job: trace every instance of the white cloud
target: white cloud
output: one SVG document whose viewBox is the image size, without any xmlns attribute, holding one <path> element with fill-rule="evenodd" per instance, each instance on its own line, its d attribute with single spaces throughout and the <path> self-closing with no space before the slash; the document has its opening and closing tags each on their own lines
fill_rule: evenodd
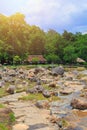
<svg viewBox="0 0 87 130">
<path fill-rule="evenodd" d="M 47 27 L 58 26 L 62 26 L 72 24 L 74 21 L 74 15 L 76 16 L 85 11 L 86 9 L 87 11 L 87 0 L 28 0 L 24 3 L 26 4 L 21 8 L 22 13 L 24 13 L 27 17 L 27 21 L 31 24 L 35 24 L 40 26 L 41 27 L 45 26 Z"/>
</svg>

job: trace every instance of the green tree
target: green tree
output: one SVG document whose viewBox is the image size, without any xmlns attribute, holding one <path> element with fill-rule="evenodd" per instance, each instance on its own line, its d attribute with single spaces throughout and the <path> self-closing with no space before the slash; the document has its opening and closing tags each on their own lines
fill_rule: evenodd
<svg viewBox="0 0 87 130">
<path fill-rule="evenodd" d="M 65 63 L 75 63 L 76 62 L 77 54 L 75 52 L 75 48 L 72 46 L 70 45 L 65 48 L 64 49 L 64 58 L 63 56 Z"/>
</svg>

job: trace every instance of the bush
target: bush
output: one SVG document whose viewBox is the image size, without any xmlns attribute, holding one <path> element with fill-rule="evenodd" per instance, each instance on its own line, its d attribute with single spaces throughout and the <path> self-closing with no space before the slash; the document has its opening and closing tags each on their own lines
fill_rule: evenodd
<svg viewBox="0 0 87 130">
<path fill-rule="evenodd" d="M 39 62 L 39 61 L 38 57 L 36 57 L 32 59 L 32 63 L 36 63 L 35 64 Z"/>
<path fill-rule="evenodd" d="M 46 58 L 49 64 L 50 63 L 59 63 L 60 61 L 60 59 L 58 55 L 54 54 L 50 54 L 46 56 Z"/>
<path fill-rule="evenodd" d="M 16 55 L 17 56 L 14 56 L 13 60 L 13 64 L 20 64 L 21 62 L 21 58 L 20 57 Z"/>
</svg>

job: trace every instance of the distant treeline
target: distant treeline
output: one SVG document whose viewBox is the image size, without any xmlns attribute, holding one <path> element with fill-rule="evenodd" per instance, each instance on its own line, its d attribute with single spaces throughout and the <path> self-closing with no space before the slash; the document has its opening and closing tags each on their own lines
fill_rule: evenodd
<svg viewBox="0 0 87 130">
<path fill-rule="evenodd" d="M 45 32 L 38 27 L 36 26 L 30 26 L 30 25 L 26 23 L 24 14 L 18 13 L 17 13 L 8 17 L 3 15 L 4 14 L 0 14 L 0 63 L 5 63 L 12 64 L 14 60 L 16 62 L 21 61 L 21 62 L 25 61 L 28 56 L 33 54 L 35 55 L 40 54 L 44 56 L 47 59 L 48 63 L 65 63 L 63 64 L 70 63 L 68 64 L 76 63 L 77 56 L 87 61 L 87 34 L 83 35 L 79 32 L 78 32 L 74 34 L 65 30 L 64 30 L 63 34 L 61 34 L 52 29 L 50 29 L 46 32 Z"/>
</svg>

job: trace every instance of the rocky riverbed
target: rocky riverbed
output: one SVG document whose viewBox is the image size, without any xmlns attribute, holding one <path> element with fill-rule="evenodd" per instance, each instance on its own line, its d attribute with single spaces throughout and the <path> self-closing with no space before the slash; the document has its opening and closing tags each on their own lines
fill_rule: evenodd
<svg viewBox="0 0 87 130">
<path fill-rule="evenodd" d="M 1 95 L 0 102 L 4 104 L 8 107 L 13 111 L 15 115 L 16 121 L 12 128 L 12 130 L 86 130 L 87 128 L 87 72 L 86 68 L 64 68 L 61 66 L 54 68 L 45 68 L 39 67 L 33 68 L 31 69 L 22 67 L 18 68 L 13 68 L 13 69 L 6 67 L 1 67 L 0 70 L 0 88 L 2 92 L 2 90 L 6 93 Z M 35 95 L 40 95 L 38 99 L 36 99 L 37 97 L 34 98 Z M 31 94 L 33 98 L 31 100 Z M 26 100 L 23 99 L 28 99 Z"/>
</svg>

